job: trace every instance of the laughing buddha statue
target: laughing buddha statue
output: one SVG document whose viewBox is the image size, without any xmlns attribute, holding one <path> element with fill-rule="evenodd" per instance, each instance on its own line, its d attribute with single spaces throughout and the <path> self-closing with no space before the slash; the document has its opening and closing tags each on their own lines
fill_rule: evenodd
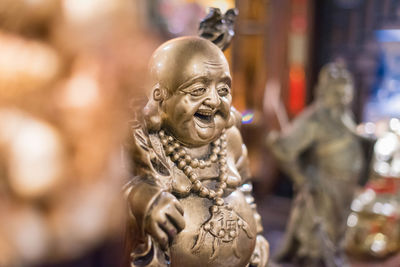
<svg viewBox="0 0 400 267">
<path fill-rule="evenodd" d="M 197 37 L 184 37 L 171 40 L 160 46 L 153 54 L 150 64 L 151 88 L 148 101 L 142 112 L 142 119 L 135 123 L 129 149 L 134 168 L 134 177 L 126 188 L 130 214 L 128 235 L 131 266 L 173 266 L 178 267 L 211 266 L 249 266 L 267 266 L 268 243 L 262 236 L 261 220 L 251 195 L 251 184 L 249 178 L 247 151 L 237 127 L 240 117 L 231 104 L 231 78 L 228 63 L 222 51 L 210 41 Z"/>
</svg>

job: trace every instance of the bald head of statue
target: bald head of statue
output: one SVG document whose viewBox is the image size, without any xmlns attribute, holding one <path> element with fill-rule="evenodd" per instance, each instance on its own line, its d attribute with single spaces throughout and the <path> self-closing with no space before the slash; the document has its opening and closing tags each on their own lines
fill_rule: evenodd
<svg viewBox="0 0 400 267">
<path fill-rule="evenodd" d="M 232 126 L 231 114 L 231 78 L 228 63 L 222 51 L 210 41 L 199 37 L 183 37 L 171 40 L 161 45 L 153 54 L 150 64 L 150 77 L 152 85 L 149 96 L 149 101 L 145 109 L 146 122 L 150 130 L 158 130 L 162 128 L 171 134 L 182 143 L 188 146 L 199 146 L 207 144 L 217 139 L 225 128 Z"/>
</svg>

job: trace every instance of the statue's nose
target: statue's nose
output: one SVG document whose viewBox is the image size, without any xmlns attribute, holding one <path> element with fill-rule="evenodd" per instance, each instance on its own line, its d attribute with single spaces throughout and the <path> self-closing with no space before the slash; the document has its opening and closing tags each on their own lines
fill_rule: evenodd
<svg viewBox="0 0 400 267">
<path fill-rule="evenodd" d="M 221 101 L 218 94 L 216 89 L 214 88 L 213 88 L 208 92 L 205 102 L 204 100 L 204 104 L 210 107 L 214 108 L 219 106 L 221 102 Z"/>
</svg>

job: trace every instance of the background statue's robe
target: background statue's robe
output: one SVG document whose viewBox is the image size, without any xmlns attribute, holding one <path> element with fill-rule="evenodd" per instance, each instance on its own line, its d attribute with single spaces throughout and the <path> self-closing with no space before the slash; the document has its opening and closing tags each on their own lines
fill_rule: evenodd
<svg viewBox="0 0 400 267">
<path fill-rule="evenodd" d="M 270 147 L 289 175 L 293 178 L 297 194 L 293 203 L 290 217 L 282 250 L 278 253 L 277 258 L 281 259 L 289 256 L 294 253 L 298 258 L 327 258 L 332 257 L 339 245 L 345 229 L 345 225 L 351 202 L 363 164 L 363 154 L 360 139 L 354 132 L 355 127 L 349 111 L 334 114 L 330 109 L 324 107 L 317 102 L 297 117 L 291 127 L 278 138 Z"/>
</svg>

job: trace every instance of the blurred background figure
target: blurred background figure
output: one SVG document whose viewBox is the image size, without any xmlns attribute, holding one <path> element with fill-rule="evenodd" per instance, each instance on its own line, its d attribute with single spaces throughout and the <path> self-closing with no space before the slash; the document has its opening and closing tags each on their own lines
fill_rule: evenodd
<svg viewBox="0 0 400 267">
<path fill-rule="evenodd" d="M 321 261 L 327 266 L 347 266 L 341 246 L 350 205 L 364 162 L 360 139 L 356 134 L 356 127 L 349 107 L 353 96 L 353 81 L 350 73 L 340 63 L 329 63 L 323 67 L 320 72 L 317 87 L 317 97 L 313 104 L 298 116 L 290 126 L 284 125 L 281 135 L 273 131 L 268 135 L 267 144 L 271 151 L 281 163 L 284 170 L 290 175 L 293 180 L 297 196 L 292 207 L 290 218 L 281 250 L 276 257 L 278 261 L 292 260 L 299 261 L 302 266 L 321 266 Z"/>
</svg>

